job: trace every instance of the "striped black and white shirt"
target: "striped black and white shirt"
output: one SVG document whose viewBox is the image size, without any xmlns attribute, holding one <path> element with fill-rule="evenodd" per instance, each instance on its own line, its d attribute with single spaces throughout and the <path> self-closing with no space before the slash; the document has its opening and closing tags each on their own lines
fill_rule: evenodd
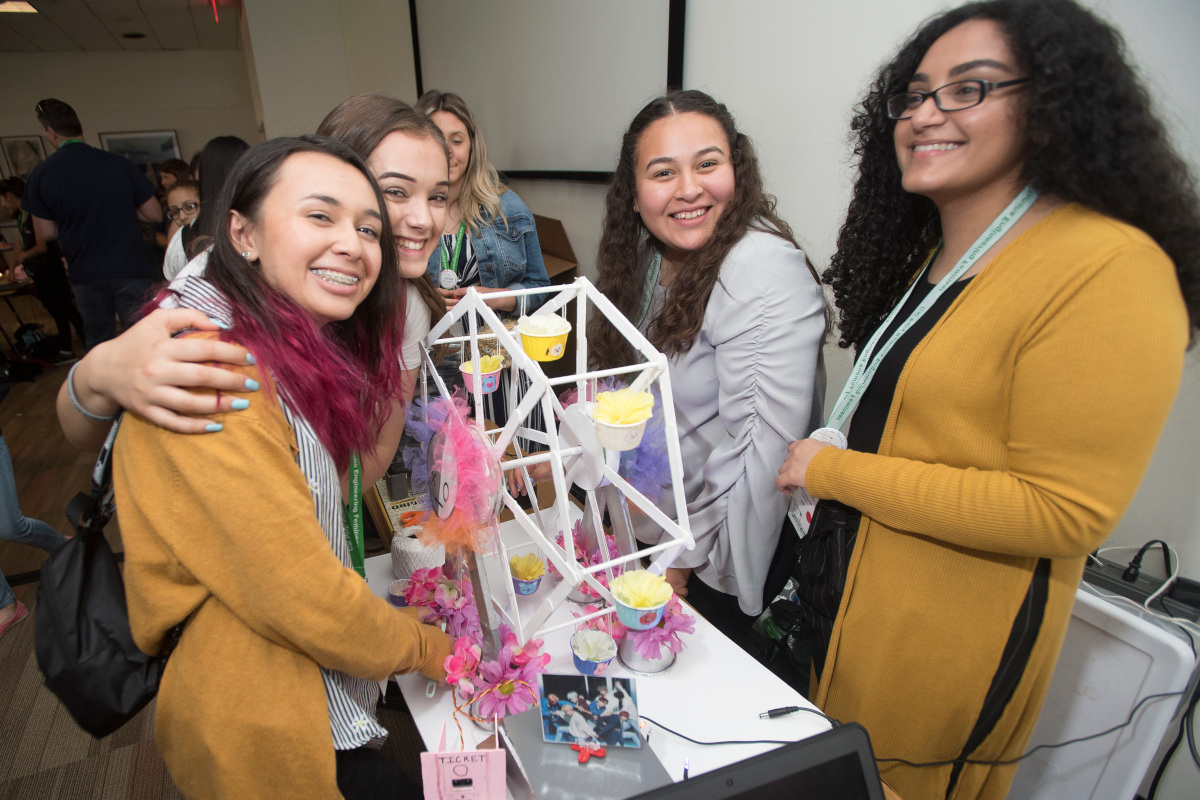
<svg viewBox="0 0 1200 800">
<path fill-rule="evenodd" d="M 344 527 L 343 507 L 339 475 L 332 459 L 307 421 L 291 409 L 286 398 L 286 387 L 276 384 L 277 395 L 286 418 L 294 431 L 299 452 L 297 460 L 312 495 L 318 521 L 335 554 L 346 568 L 352 568 Z M 377 721 L 374 712 L 380 696 L 379 684 L 322 667 L 320 671 L 325 687 L 331 730 L 336 750 L 349 750 L 364 746 L 380 747 L 388 733 Z M 168 308 L 194 308 L 219 321 L 232 325 L 232 317 L 228 301 L 214 286 L 203 279 L 203 263 L 198 265 L 196 259 L 186 267 L 168 287 L 172 294 L 161 305 Z"/>
</svg>

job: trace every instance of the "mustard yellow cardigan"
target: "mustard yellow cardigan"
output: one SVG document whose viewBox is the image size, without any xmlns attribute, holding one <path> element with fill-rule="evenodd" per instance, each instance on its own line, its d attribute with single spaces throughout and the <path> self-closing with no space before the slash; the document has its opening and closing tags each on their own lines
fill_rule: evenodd
<svg viewBox="0 0 1200 800">
<path fill-rule="evenodd" d="M 836 719 L 861 722 L 869 731 L 877 757 L 924 762 L 957 759 L 976 720 L 1039 557 L 1052 559 L 1046 613 L 1025 672 L 996 727 L 969 758 L 1000 761 L 1023 754 L 1051 679 L 1087 554 L 1106 539 L 1134 495 L 1168 415 L 1181 375 L 1189 325 L 1172 263 L 1150 238 L 1138 230 L 1075 205 L 1059 209 L 1012 242 L 969 284 L 908 359 L 897 385 L 878 454 L 822 449 L 805 474 L 810 492 L 861 509 L 863 516 L 815 703 Z M 951 767 L 918 769 L 881 763 L 882 776 L 906 800 L 945 797 Z M 1016 767 L 966 766 L 951 797 L 1005 798 Z"/>
<path fill-rule="evenodd" d="M 162 678 L 155 720 L 156 741 L 174 781 L 188 798 L 337 798 L 334 748 L 320 666 L 379 681 L 396 672 L 415 671 L 443 678 L 442 662 L 450 652 L 449 637 L 373 595 L 359 575 L 342 566 L 317 522 L 310 490 L 297 464 L 295 438 L 276 399 L 266 391 L 267 378 L 250 366 L 242 371 L 265 385 L 262 391 L 247 395 L 249 410 L 218 415 L 225 428 L 221 433 L 189 436 L 170 433 L 133 414 L 126 414 L 115 444 L 114 481 L 124 550 L 126 591 L 134 640 L 147 653 L 157 653 L 167 630 L 190 617 Z"/>
</svg>

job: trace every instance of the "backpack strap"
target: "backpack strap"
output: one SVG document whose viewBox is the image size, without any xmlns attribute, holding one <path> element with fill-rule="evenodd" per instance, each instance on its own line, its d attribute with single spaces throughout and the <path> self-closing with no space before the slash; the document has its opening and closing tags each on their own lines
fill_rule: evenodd
<svg viewBox="0 0 1200 800">
<path fill-rule="evenodd" d="M 79 492 L 69 503 L 66 510 L 66 516 L 78 535 L 86 535 L 101 533 L 115 511 L 114 493 L 112 483 L 112 457 L 113 447 L 123 413 L 112 424 L 101 449 L 92 473 L 92 488 L 90 493 Z"/>
</svg>

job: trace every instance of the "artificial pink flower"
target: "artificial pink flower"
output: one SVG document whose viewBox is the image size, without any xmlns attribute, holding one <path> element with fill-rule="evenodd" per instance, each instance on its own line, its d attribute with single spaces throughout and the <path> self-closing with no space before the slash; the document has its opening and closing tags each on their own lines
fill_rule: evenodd
<svg viewBox="0 0 1200 800">
<path fill-rule="evenodd" d="M 408 584 L 403 593 L 403 597 L 410 606 L 427 606 L 433 601 L 434 593 L 437 587 L 438 580 L 442 578 L 441 567 L 416 569 L 411 575 Z"/>
<path fill-rule="evenodd" d="M 538 672 L 532 661 L 520 667 L 513 663 L 513 650 L 507 646 L 502 648 L 495 661 L 482 662 L 479 668 L 479 693 L 475 712 L 484 719 L 521 713 L 537 702 L 536 688 L 536 676 Z"/>
<path fill-rule="evenodd" d="M 611 636 L 615 641 L 620 642 L 625 636 L 627 629 L 616 619 L 614 614 L 606 614 L 581 623 L 577 623 L 576 630 L 591 629 L 599 630 Z M 601 609 L 595 605 L 589 605 L 583 608 L 583 614 L 578 614 L 572 611 L 572 615 L 577 618 L 597 612 Z"/>
<path fill-rule="evenodd" d="M 481 648 L 466 637 L 459 637 L 455 642 L 453 654 L 444 659 L 444 668 L 447 674 L 446 680 L 448 684 L 457 686 L 461 696 L 468 699 L 476 690 L 471 680 L 477 675 L 481 657 Z"/>
<path fill-rule="evenodd" d="M 634 643 L 637 653 L 645 659 L 657 659 L 663 657 L 662 648 L 666 647 L 670 653 L 677 654 L 682 651 L 684 645 L 680 635 L 694 633 L 694 618 L 686 613 L 682 603 L 674 594 L 664 610 L 663 617 L 658 625 L 646 630 L 629 630 L 628 635 Z"/>
</svg>

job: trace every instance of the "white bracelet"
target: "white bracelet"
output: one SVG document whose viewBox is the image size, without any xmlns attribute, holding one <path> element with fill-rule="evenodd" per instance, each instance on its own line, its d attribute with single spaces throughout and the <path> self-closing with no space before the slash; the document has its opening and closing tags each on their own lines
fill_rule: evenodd
<svg viewBox="0 0 1200 800">
<path fill-rule="evenodd" d="M 89 411 L 79 401 L 76 394 L 74 384 L 74 373 L 82 361 L 78 361 L 70 368 L 66 383 L 70 402 L 79 413 L 86 418 L 98 422 L 112 422 L 118 417 L 120 412 L 110 416 L 102 416 Z"/>
</svg>

